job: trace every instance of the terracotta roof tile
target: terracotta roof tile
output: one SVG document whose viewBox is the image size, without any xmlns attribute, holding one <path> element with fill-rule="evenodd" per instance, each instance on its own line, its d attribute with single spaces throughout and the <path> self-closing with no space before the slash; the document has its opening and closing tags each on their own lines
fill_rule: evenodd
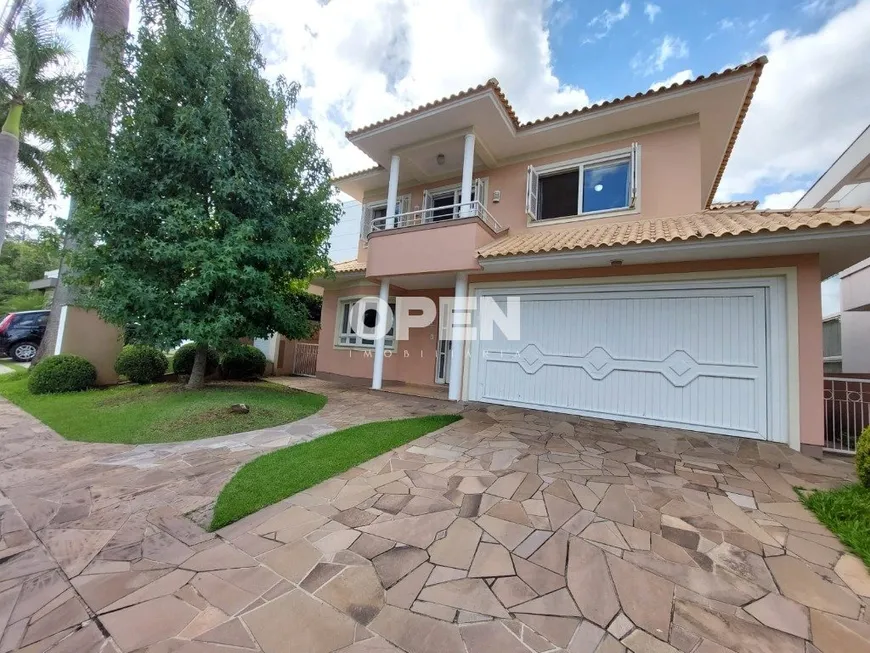
<svg viewBox="0 0 870 653">
<path fill-rule="evenodd" d="M 788 211 L 711 210 L 675 217 L 640 220 L 603 224 L 592 223 L 579 227 L 543 231 L 533 229 L 497 240 L 477 251 L 481 259 L 504 256 L 527 255 L 614 246 L 620 246 L 726 236 L 735 236 L 785 230 L 811 229 L 846 224 L 862 225 L 870 223 L 870 208 L 848 209 L 831 209 L 792 210 Z"/>
<path fill-rule="evenodd" d="M 497 79 L 491 78 L 485 83 L 411 109 L 360 128 L 346 132 L 346 137 L 351 138 L 365 132 L 399 120 L 454 101 L 466 98 L 472 95 L 489 90 L 494 91 L 516 128 L 520 128 L 520 123 L 513 109 L 502 90 Z"/>
<path fill-rule="evenodd" d="M 344 180 L 363 175 L 374 172 L 383 171 L 386 169 L 382 166 L 376 165 L 369 168 L 364 169 L 345 174 L 334 178 L 332 180 L 333 183 Z"/>
<path fill-rule="evenodd" d="M 336 263 L 332 265 L 333 270 L 338 274 L 345 273 L 361 272 L 366 270 L 366 264 L 358 260 L 353 260 Z"/>
<path fill-rule="evenodd" d="M 721 210 L 742 209 L 755 210 L 759 204 L 759 200 L 742 200 L 744 201 L 720 202 L 715 202 L 711 204 L 709 208 L 712 210 Z"/>
</svg>

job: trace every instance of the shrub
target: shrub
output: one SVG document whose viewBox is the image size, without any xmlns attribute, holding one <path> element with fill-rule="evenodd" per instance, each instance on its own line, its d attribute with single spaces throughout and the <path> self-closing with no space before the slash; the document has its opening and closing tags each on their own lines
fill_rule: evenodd
<svg viewBox="0 0 870 653">
<path fill-rule="evenodd" d="M 175 353 L 172 360 L 173 372 L 177 374 L 186 375 L 191 374 L 195 358 L 196 348 L 195 343 L 188 343 L 179 348 Z M 212 374 L 218 369 L 219 357 L 217 351 L 209 347 L 208 351 L 206 369 L 206 377 Z"/>
<path fill-rule="evenodd" d="M 221 367 L 225 377 L 231 379 L 248 379 L 263 376 L 267 361 L 265 356 L 258 348 L 248 345 L 241 345 L 230 350 L 221 357 Z"/>
<path fill-rule="evenodd" d="M 168 366 L 168 361 L 163 352 L 154 347 L 146 345 L 127 345 L 122 349 L 115 363 L 115 371 L 133 383 L 142 384 L 151 383 L 162 378 Z"/>
<path fill-rule="evenodd" d="M 41 361 L 30 370 L 28 381 L 28 388 L 32 394 L 56 393 L 82 391 L 94 386 L 96 382 L 97 373 L 95 368 L 88 360 L 68 353 L 49 357 Z"/>
<path fill-rule="evenodd" d="M 856 447 L 856 451 L 855 462 L 857 475 L 862 485 L 870 489 L 870 425 L 860 434 Z"/>
</svg>

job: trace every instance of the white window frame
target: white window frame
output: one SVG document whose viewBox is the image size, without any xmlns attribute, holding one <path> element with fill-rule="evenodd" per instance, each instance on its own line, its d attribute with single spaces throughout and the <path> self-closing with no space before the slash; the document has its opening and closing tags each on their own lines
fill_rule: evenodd
<svg viewBox="0 0 870 653">
<path fill-rule="evenodd" d="M 429 205 L 429 202 L 435 198 L 453 192 L 454 198 L 453 204 L 454 206 L 452 219 L 458 219 L 460 216 L 461 190 L 461 184 L 451 184 L 445 186 L 424 190 L 423 209 L 424 221 L 426 223 L 434 222 L 434 207 Z M 474 201 L 478 201 L 486 208 L 486 203 L 488 187 L 488 178 L 474 178 L 472 184 L 472 188 L 474 195 Z"/>
<path fill-rule="evenodd" d="M 334 348 L 339 349 L 362 350 L 374 350 L 376 346 L 374 342 L 368 344 L 362 343 L 362 337 L 351 331 L 343 333 L 342 328 L 345 306 L 350 307 L 362 298 L 374 296 L 362 295 L 357 295 L 338 298 L 334 331 Z M 397 343 L 395 335 L 398 331 L 397 316 L 394 309 L 393 335 L 384 338 L 385 350 L 396 351 Z M 395 297 L 390 297 L 387 303 L 395 305 L 396 301 Z M 353 339 L 357 342 L 342 342 L 343 339 Z"/>
<path fill-rule="evenodd" d="M 557 224 L 561 222 L 588 219 L 604 216 L 634 214 L 640 212 L 640 189 L 641 149 L 639 143 L 634 143 L 628 147 L 576 159 L 538 166 L 529 166 L 527 171 L 526 210 L 530 226 L 552 224 Z M 599 166 L 608 163 L 629 160 L 629 173 L 630 185 L 628 206 L 611 209 L 583 212 L 584 169 Z M 578 172 L 578 184 L 577 213 L 573 215 L 547 219 L 539 219 L 542 197 L 540 191 L 540 178 L 574 170 Z"/>
<path fill-rule="evenodd" d="M 377 209 L 387 207 L 387 199 L 384 199 L 363 204 L 361 219 L 361 237 L 367 240 L 370 231 L 373 218 L 373 211 Z M 396 215 L 402 215 L 410 212 L 411 197 L 410 193 L 397 196 Z"/>
</svg>

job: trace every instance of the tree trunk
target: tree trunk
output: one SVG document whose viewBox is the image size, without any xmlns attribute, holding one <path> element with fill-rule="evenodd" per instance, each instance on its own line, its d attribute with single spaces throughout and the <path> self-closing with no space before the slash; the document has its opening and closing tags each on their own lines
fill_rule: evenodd
<svg viewBox="0 0 870 653">
<path fill-rule="evenodd" d="M 122 54 L 118 50 L 103 47 L 105 39 L 113 41 L 124 36 L 128 28 L 130 13 L 130 0 L 97 0 L 94 12 L 84 86 L 84 96 L 86 104 L 93 106 L 103 85 L 104 81 L 111 72 L 111 64 Z M 61 307 L 74 303 L 74 297 L 70 287 L 63 283 L 64 274 L 68 268 L 64 256 L 61 260 L 57 285 L 52 299 L 51 310 L 45 333 L 33 363 L 39 362 L 48 352 L 54 351 L 58 335 Z M 75 243 L 68 237 L 64 238 L 64 250 L 69 251 L 75 250 Z M 71 217 L 75 211 L 75 202 L 72 198 L 69 211 Z"/>
<path fill-rule="evenodd" d="M 14 0 L 13 3 L 0 32 L 0 50 L 3 47 L 8 36 L 14 28 L 18 16 L 26 0 Z"/>
<path fill-rule="evenodd" d="M 12 104 L 7 118 L 0 133 L 0 252 L 4 244 L 8 211 L 12 196 L 14 175 L 18 156 L 19 144 L 19 131 L 21 114 L 23 108 L 21 104 Z"/>
<path fill-rule="evenodd" d="M 207 366 L 208 350 L 208 344 L 197 343 L 196 347 L 194 363 L 192 369 L 186 388 L 189 389 L 200 389 L 204 387 L 205 383 L 205 375 Z"/>
</svg>

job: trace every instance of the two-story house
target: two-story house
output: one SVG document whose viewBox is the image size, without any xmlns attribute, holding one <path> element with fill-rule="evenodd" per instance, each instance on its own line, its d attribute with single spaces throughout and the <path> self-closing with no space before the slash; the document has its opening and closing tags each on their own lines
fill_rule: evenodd
<svg viewBox="0 0 870 653">
<path fill-rule="evenodd" d="M 336 179 L 339 188 L 363 203 L 363 224 L 357 259 L 335 265 L 335 276 L 316 281 L 325 287 L 317 371 L 320 376 L 353 379 L 380 390 L 387 382 L 447 387 L 449 399 L 484 402 L 781 442 L 818 454 L 823 443 L 820 279 L 861 259 L 870 241 L 870 210 L 753 211 L 754 204 L 714 205 L 713 199 L 766 61 L 762 59 L 680 84 L 521 124 L 496 80 L 348 133 L 347 138 L 377 163 L 376 167 Z M 519 301 L 519 335 L 480 329 L 468 340 L 460 320 L 410 329 L 402 341 L 402 311 L 384 339 L 365 338 L 353 324 L 376 325 L 379 317 L 373 308 L 354 313 L 354 304 L 367 295 L 393 306 L 404 297 L 455 297 L 457 313 L 479 328 L 482 303 L 508 310 Z"/>
</svg>

